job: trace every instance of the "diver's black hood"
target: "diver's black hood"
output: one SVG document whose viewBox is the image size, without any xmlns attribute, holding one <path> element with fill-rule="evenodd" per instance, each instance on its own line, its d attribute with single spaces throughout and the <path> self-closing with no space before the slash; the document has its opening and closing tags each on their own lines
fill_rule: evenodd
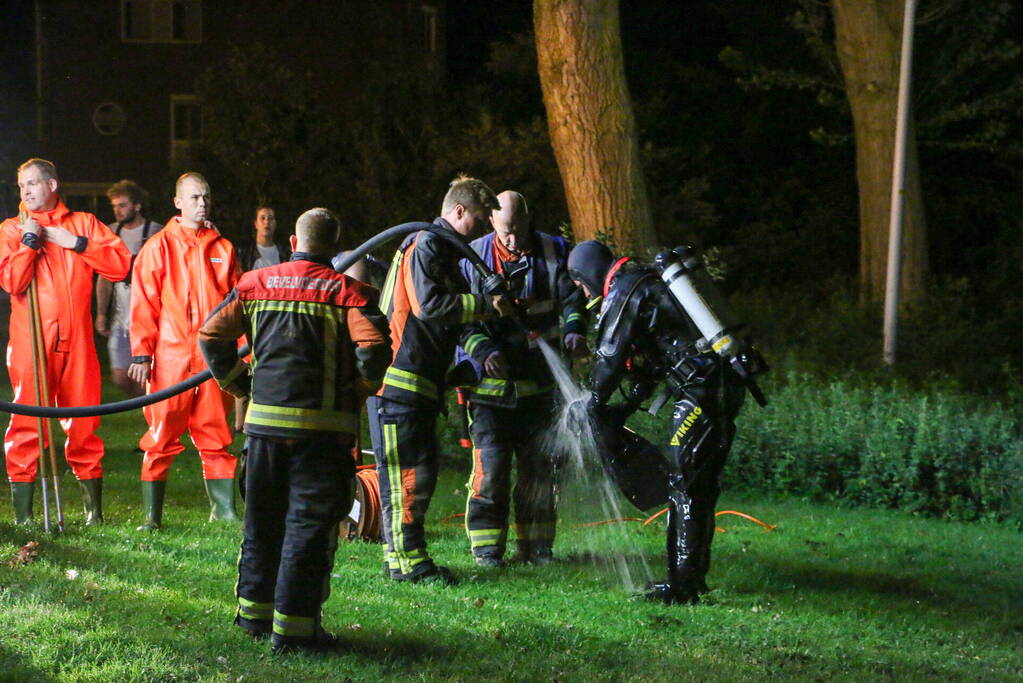
<svg viewBox="0 0 1023 683">
<path fill-rule="evenodd" d="M 614 261 L 614 256 L 608 247 L 595 240 L 588 240 L 581 243 L 574 247 L 568 257 L 568 272 L 571 278 L 585 283 L 593 298 L 603 296 L 604 281 Z"/>
</svg>

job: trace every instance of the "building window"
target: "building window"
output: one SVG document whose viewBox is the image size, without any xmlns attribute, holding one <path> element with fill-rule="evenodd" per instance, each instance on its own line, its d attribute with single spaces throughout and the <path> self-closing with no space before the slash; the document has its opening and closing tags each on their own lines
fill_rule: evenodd
<svg viewBox="0 0 1023 683">
<path fill-rule="evenodd" d="M 183 161 L 188 158 L 193 146 L 201 140 L 201 110 L 198 98 L 193 95 L 172 95 L 170 124 L 171 138 L 171 161 Z"/>
<path fill-rule="evenodd" d="M 424 3 L 421 7 L 424 21 L 423 26 L 424 48 L 428 53 L 435 54 L 438 49 L 438 19 L 439 11 L 436 5 L 428 3 Z"/>
<path fill-rule="evenodd" d="M 202 0 L 121 0 L 121 37 L 123 42 L 178 43 L 199 43 L 202 38 Z"/>
</svg>

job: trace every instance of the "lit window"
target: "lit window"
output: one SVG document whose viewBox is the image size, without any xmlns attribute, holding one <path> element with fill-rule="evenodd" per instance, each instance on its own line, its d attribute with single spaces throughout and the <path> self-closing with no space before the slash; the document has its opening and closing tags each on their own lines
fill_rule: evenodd
<svg viewBox="0 0 1023 683">
<path fill-rule="evenodd" d="M 198 98 L 193 95 L 171 95 L 171 116 L 170 121 L 171 143 L 171 160 L 184 160 L 189 154 L 193 145 L 201 140 L 201 110 Z"/>
<path fill-rule="evenodd" d="M 202 41 L 202 0 L 121 0 L 121 38 L 125 42 L 182 43 L 197 43 Z"/>
</svg>

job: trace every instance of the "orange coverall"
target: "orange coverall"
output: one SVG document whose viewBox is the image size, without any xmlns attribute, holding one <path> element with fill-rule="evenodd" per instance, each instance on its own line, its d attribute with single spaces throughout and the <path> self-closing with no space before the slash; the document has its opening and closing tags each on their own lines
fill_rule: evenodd
<svg viewBox="0 0 1023 683">
<path fill-rule="evenodd" d="M 60 227 L 89 240 L 81 254 L 48 241 L 37 251 L 22 243 L 18 218 L 8 218 L 0 227 L 0 286 L 11 294 L 10 339 L 7 350 L 7 364 L 15 402 L 36 405 L 28 291 L 30 282 L 35 278 L 43 330 L 50 405 L 66 407 L 93 405 L 100 403 L 101 377 L 94 343 L 91 304 L 94 272 L 112 281 L 121 281 L 129 272 L 131 255 L 121 240 L 92 214 L 71 211 L 59 200 L 53 210 L 27 212 L 43 227 Z M 103 442 L 95 433 L 100 423 L 100 417 L 64 418 L 59 422 L 66 433 L 65 458 L 79 481 L 102 477 Z M 40 449 L 36 418 L 12 414 L 4 439 L 8 477 L 11 482 L 31 482 L 35 480 Z"/>
<path fill-rule="evenodd" d="M 132 276 L 130 337 L 134 362 L 153 360 L 147 391 L 156 392 L 207 368 L 198 344 L 198 331 L 208 315 L 234 287 L 239 277 L 239 269 L 233 245 L 210 224 L 191 229 L 183 227 L 174 216 L 165 228 L 151 237 L 137 255 Z M 234 478 L 236 459 L 226 450 L 234 437 L 226 419 L 234 400 L 211 379 L 192 390 L 144 408 L 149 429 L 139 442 L 144 454 L 141 481 L 165 481 L 173 458 L 185 449 L 180 438 L 187 428 L 200 456 L 205 480 Z"/>
</svg>

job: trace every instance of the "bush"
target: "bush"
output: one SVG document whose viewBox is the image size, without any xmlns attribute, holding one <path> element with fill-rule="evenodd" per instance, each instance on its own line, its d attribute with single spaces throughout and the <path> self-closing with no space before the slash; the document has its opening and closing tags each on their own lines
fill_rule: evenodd
<svg viewBox="0 0 1023 683">
<path fill-rule="evenodd" d="M 863 389 L 843 381 L 820 383 L 804 375 L 788 374 L 769 394 L 771 402 L 766 411 L 749 404 L 740 417 L 737 439 L 725 473 L 726 485 L 763 491 L 796 494 L 814 500 L 844 500 L 856 504 L 903 509 L 922 514 L 960 520 L 989 519 L 1023 525 L 1023 446 L 1020 441 L 1021 424 L 1015 412 L 997 403 L 946 391 L 911 391 L 897 384 Z"/>
</svg>

